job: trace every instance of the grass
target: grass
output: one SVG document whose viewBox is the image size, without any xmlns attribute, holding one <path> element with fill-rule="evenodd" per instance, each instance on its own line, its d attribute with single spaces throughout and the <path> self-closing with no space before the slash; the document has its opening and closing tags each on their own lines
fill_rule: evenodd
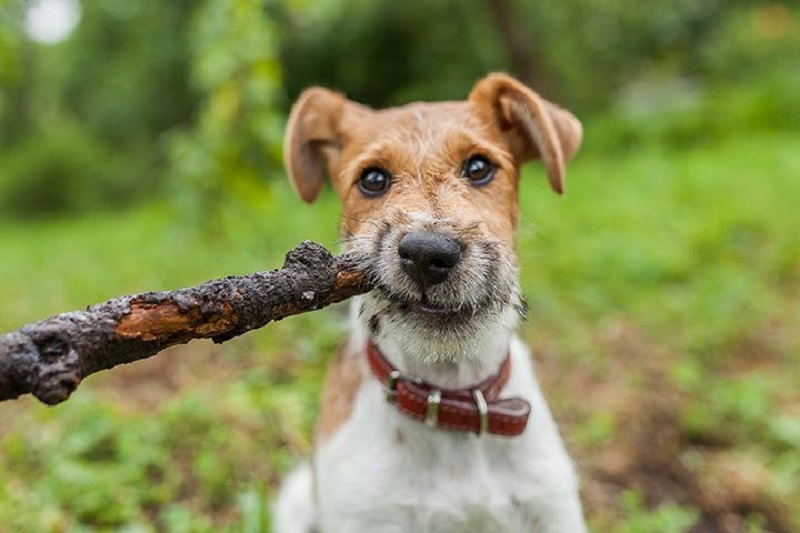
<svg viewBox="0 0 800 533">
<path fill-rule="evenodd" d="M 599 531 L 786 531 L 800 529 L 800 394 L 800 235 L 796 203 L 800 195 L 800 137 L 787 133 L 733 137 L 681 150 L 646 147 L 631 153 L 584 153 L 570 170 L 565 198 L 549 194 L 540 168 L 523 175 L 519 252 L 532 316 L 521 332 L 533 348 L 543 386 L 582 474 L 584 500 L 592 527 Z M 319 387 L 328 356 L 343 336 L 343 308 L 288 319 L 220 347 L 201 342 L 174 349 L 154 359 L 94 376 L 65 404 L 49 409 L 28 398 L 0 405 L 0 524 L 11 531 L 268 531 L 268 500 L 294 459 L 309 452 Z M 221 238 L 204 239 L 165 205 L 74 220 L 7 225 L 0 229 L 0 330 L 126 293 L 194 284 L 210 278 L 278 267 L 283 253 L 305 237 L 335 246 L 336 203 L 329 193 L 314 209 L 301 205 L 282 182 L 271 185 L 257 206 L 226 214 Z"/>
</svg>

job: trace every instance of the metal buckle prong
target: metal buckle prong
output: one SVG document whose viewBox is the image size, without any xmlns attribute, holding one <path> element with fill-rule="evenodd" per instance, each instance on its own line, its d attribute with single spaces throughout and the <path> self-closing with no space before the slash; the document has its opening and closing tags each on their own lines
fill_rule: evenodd
<svg viewBox="0 0 800 533">
<path fill-rule="evenodd" d="M 438 424 L 438 415 L 441 402 L 441 390 L 437 389 L 433 389 L 427 399 L 427 410 L 424 423 L 429 427 L 436 427 Z"/>
<path fill-rule="evenodd" d="M 394 403 L 396 395 L 396 390 L 398 382 L 403 381 L 413 383 L 417 385 L 421 385 L 424 383 L 421 378 L 404 374 L 398 370 L 392 370 L 386 378 L 385 383 L 386 391 L 385 389 L 386 399 L 389 403 Z"/>
<path fill-rule="evenodd" d="M 386 390 L 386 399 L 388 403 L 393 403 L 395 398 L 396 392 L 396 386 L 402 374 L 397 370 L 392 370 L 387 377 L 385 382 Z"/>
<path fill-rule="evenodd" d="M 472 394 L 480 416 L 479 428 L 477 434 L 481 435 L 487 432 L 489 423 L 488 410 L 488 406 L 481 389 L 473 389 Z"/>
</svg>

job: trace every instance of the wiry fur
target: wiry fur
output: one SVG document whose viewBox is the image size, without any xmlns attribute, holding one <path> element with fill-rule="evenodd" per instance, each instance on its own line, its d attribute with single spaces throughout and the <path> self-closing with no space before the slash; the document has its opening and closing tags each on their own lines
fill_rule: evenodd
<svg viewBox="0 0 800 533">
<path fill-rule="evenodd" d="M 467 103 L 417 104 L 376 113 L 322 89 L 312 89 L 301 97 L 290 118 L 286 154 L 291 179 L 305 200 L 316 198 L 322 177 L 315 172 L 325 166 L 343 203 L 342 229 L 343 247 L 371 273 L 376 289 L 352 301 L 352 335 L 328 375 L 314 460 L 289 478 L 276 505 L 276 532 L 308 532 L 313 527 L 325 532 L 580 532 L 585 530 L 574 471 L 535 379 L 528 352 L 513 332 L 526 307 L 519 291 L 514 236 L 518 216 L 517 199 L 518 166 L 524 160 L 546 150 L 549 176 L 556 191 L 563 187 L 563 165 L 580 142 L 580 126 L 574 118 L 510 78 L 494 74 L 479 83 Z M 466 388 L 496 373 L 505 357 L 510 355 L 512 374 L 501 395 L 523 397 L 532 405 L 528 427 L 522 435 L 510 438 L 435 430 L 408 418 L 384 401 L 383 385 L 372 376 L 365 362 L 364 346 L 370 338 L 395 367 L 443 388 Z M 420 231 L 434 232 L 461 244 L 461 259 L 443 282 L 422 289 L 401 267 L 397 245 L 406 234 Z M 379 198 L 364 198 L 355 185 L 364 168 L 385 168 L 394 179 L 389 192 Z M 497 166 L 495 178 L 486 186 L 474 187 L 461 176 L 462 163 L 475 153 L 486 157 Z"/>
<path fill-rule="evenodd" d="M 524 308 L 517 283 L 517 266 L 513 255 L 508 253 L 507 245 L 481 233 L 481 221 L 474 221 L 461 228 L 449 219 L 435 219 L 421 211 L 398 211 L 380 217 L 375 224 L 368 224 L 358 239 L 351 239 L 344 243 L 344 250 L 361 261 L 372 274 L 376 289 L 363 298 L 359 307 L 359 320 L 371 326 L 373 339 L 379 344 L 394 340 L 407 344 L 410 351 L 420 355 L 414 360 L 423 364 L 452 363 L 461 360 L 479 359 L 485 355 L 487 348 L 475 340 L 490 338 L 494 328 L 511 329 Z M 403 235 L 416 230 L 432 230 L 465 243 L 461 261 L 445 282 L 430 287 L 424 294 L 401 268 L 397 252 L 398 244 Z M 424 298 L 431 304 L 456 311 L 458 315 L 440 319 L 436 317 L 421 317 L 409 311 L 409 304 Z"/>
</svg>

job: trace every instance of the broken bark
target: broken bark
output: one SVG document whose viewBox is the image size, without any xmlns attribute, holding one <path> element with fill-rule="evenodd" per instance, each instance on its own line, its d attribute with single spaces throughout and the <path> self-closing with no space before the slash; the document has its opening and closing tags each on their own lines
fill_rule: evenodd
<svg viewBox="0 0 800 533">
<path fill-rule="evenodd" d="M 347 256 L 335 257 L 321 245 L 306 241 L 288 253 L 282 269 L 209 281 L 200 285 L 171 291 L 154 292 L 116 298 L 81 311 L 64 313 L 30 324 L 0 337 L 0 402 L 31 393 L 44 403 L 53 405 L 65 401 L 87 375 L 122 364 L 150 357 L 170 346 L 199 338 L 209 338 L 219 343 L 288 316 L 322 308 L 369 290 L 368 276 Z"/>
</svg>

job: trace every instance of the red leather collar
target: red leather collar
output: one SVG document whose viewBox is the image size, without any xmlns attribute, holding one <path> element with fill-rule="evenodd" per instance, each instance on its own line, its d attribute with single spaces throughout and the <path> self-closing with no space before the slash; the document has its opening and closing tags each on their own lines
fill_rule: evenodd
<svg viewBox="0 0 800 533">
<path fill-rule="evenodd" d="M 517 436 L 525 430 L 530 411 L 530 405 L 526 400 L 517 397 L 497 399 L 510 377 L 510 358 L 506 357 L 498 373 L 468 389 L 438 389 L 419 378 L 401 373 L 389 362 L 372 341 L 368 341 L 366 348 L 368 363 L 375 376 L 386 385 L 387 400 L 405 415 L 431 426 L 453 431 L 484 433 L 507 436 Z"/>
</svg>

